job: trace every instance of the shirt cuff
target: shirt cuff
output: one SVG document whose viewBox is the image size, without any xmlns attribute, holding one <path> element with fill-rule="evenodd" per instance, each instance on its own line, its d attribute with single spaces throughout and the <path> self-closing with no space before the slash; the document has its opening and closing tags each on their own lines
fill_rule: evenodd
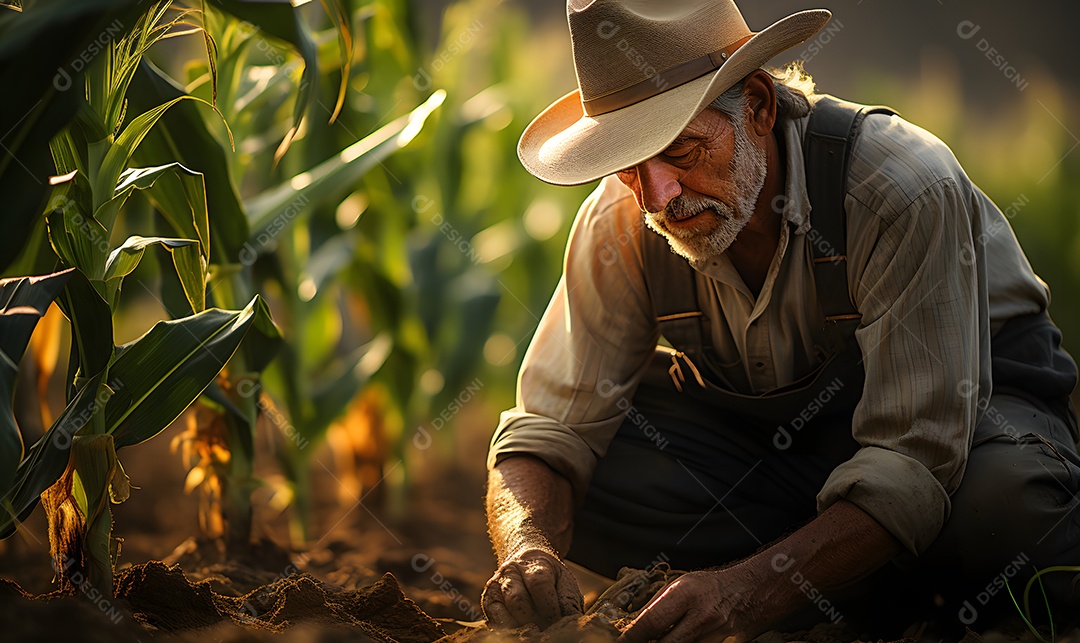
<svg viewBox="0 0 1080 643">
<path fill-rule="evenodd" d="M 863 447 L 851 459 L 835 468 L 817 496 L 817 505 L 819 514 L 840 499 L 845 499 L 859 507 L 878 522 L 909 551 L 917 556 L 923 553 L 939 534 L 950 511 L 949 495 L 941 484 L 921 462 L 897 452 L 877 447 Z"/>
<path fill-rule="evenodd" d="M 501 461 L 513 455 L 529 455 L 539 458 L 555 471 L 569 480 L 573 489 L 576 507 L 582 507 L 598 458 L 582 437 L 572 429 L 547 417 L 511 410 L 502 414 L 500 423 L 491 440 L 486 466 L 490 471 Z"/>
</svg>

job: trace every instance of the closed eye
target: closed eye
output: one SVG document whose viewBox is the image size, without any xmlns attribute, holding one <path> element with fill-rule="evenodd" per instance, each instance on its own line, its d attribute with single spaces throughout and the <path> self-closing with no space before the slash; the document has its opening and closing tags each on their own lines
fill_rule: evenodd
<svg viewBox="0 0 1080 643">
<path fill-rule="evenodd" d="M 678 157 L 687 155 L 695 147 L 684 139 L 675 139 L 662 153 L 663 155 L 671 157 Z"/>
</svg>

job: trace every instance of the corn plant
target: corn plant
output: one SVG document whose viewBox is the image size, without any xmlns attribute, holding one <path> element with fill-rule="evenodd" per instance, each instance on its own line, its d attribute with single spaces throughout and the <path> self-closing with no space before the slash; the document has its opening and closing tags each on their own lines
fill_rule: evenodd
<svg viewBox="0 0 1080 643">
<path fill-rule="evenodd" d="M 307 123 L 306 134 L 293 140 L 294 150 L 276 165 L 270 150 L 280 132 L 274 129 L 287 105 L 290 65 L 282 66 L 270 39 L 249 24 L 213 14 L 207 20 L 217 44 L 218 104 L 236 137 L 247 142 L 245 149 L 229 154 L 231 175 L 238 185 L 248 186 L 241 205 L 247 216 L 249 236 L 240 261 L 250 267 L 242 273 L 254 280 L 259 290 L 275 292 L 271 302 L 277 316 L 292 330 L 282 350 L 280 360 L 268 368 L 265 380 L 272 396 L 249 388 L 249 399 L 264 410 L 284 436 L 279 445 L 280 461 L 289 483 L 276 500 L 288 497 L 294 508 L 292 528 L 295 542 L 304 542 L 310 495 L 307 472 L 311 456 L 331 422 L 341 414 L 396 345 L 392 334 L 370 331 L 365 341 L 340 342 L 340 308 L 350 292 L 340 287 L 342 273 L 351 265 L 360 245 L 371 242 L 349 228 L 311 234 L 322 213 L 332 212 L 353 192 L 359 179 L 419 134 L 428 116 L 440 105 L 445 95 L 438 91 L 411 112 L 377 128 L 362 139 L 331 146 L 323 133 L 328 129 L 352 132 L 351 124 L 325 124 L 342 113 L 342 95 L 333 107 L 318 101 L 320 109 Z M 321 68 L 340 70 L 341 76 L 325 85 L 341 88 L 350 79 L 353 51 L 340 37 L 338 49 L 320 48 Z M 209 64 L 189 66 L 189 86 L 195 95 L 210 97 Z M 389 302 L 387 297 L 371 296 L 372 308 L 383 309 Z M 205 124 L 223 135 L 221 124 L 210 118 Z M 350 33 L 336 17 L 334 25 L 339 34 Z"/>
<path fill-rule="evenodd" d="M 125 35 L 114 40 L 85 70 L 85 91 L 72 123 L 53 138 L 50 147 L 57 175 L 50 182 L 54 187 L 46 218 L 50 246 L 59 265 L 73 267 L 48 279 L 15 281 L 25 291 L 38 283 L 64 283 L 58 302 L 70 324 L 72 341 L 67 384 L 68 408 L 25 455 L 13 417 L 5 426 L 4 507 L 0 536 L 10 536 L 41 498 L 49 523 L 50 548 L 61 590 L 74 591 L 74 578 L 85 578 L 102 593 L 111 594 L 112 567 L 120 542 L 112 537 L 111 503 L 124 502 L 131 488 L 116 451 L 152 438 L 170 424 L 210 385 L 244 340 L 259 346 L 252 352 L 271 352 L 278 335 L 264 304 L 256 295 L 238 311 L 205 307 L 210 231 L 203 175 L 176 162 L 150 167 L 130 167 L 134 152 L 165 111 L 189 96 L 176 97 L 128 119 L 126 92 L 148 48 L 188 22 L 194 10 L 171 11 L 168 2 L 153 4 Z M 170 256 L 191 315 L 155 324 L 145 335 L 128 344 L 114 347 L 112 318 L 119 305 L 123 283 L 152 246 L 162 246 Z M 112 248 L 111 236 L 125 203 L 137 190 L 152 193 L 163 216 L 183 237 L 132 237 Z M 8 376 L 22 353 L 21 339 L 7 353 Z M 41 303 L 56 295 L 55 288 L 42 295 L 33 311 L 42 312 Z"/>
<path fill-rule="evenodd" d="M 174 450 L 180 450 L 189 472 L 185 488 L 200 493 L 200 523 L 204 537 L 223 537 L 227 552 L 247 546 L 252 532 L 251 494 L 260 483 L 254 476 L 254 442 L 257 417 L 262 410 L 260 373 L 274 356 L 276 351 L 242 351 L 202 398 L 199 420 L 190 422 L 187 431 L 174 439 Z M 217 214 L 210 220 L 215 242 L 209 257 L 212 296 L 225 307 L 241 306 L 255 291 L 248 267 L 252 229 L 236 184 L 239 179 L 220 143 L 232 139 L 232 132 L 222 119 L 213 119 L 218 132 L 210 130 L 195 104 L 183 103 L 168 111 L 135 155 L 141 164 L 156 165 L 172 158 L 205 174 L 210 208 Z M 316 96 L 312 79 L 318 69 L 313 38 L 300 12 L 286 3 L 225 3 L 224 8 L 235 16 L 235 31 L 249 35 L 258 33 L 261 42 L 284 43 L 299 52 L 304 63 L 299 92 L 291 115 L 277 120 L 288 127 L 276 137 L 243 129 L 245 146 L 258 140 L 271 164 L 280 161 Z M 132 104 L 142 109 L 187 96 L 187 90 L 145 60 L 134 79 Z M 236 65 L 211 57 L 205 68 L 206 100 L 232 105 Z M 212 25 L 225 19 L 211 10 L 204 14 L 209 42 L 219 42 L 221 50 L 233 51 L 233 32 L 214 31 Z M 165 302 L 174 310 L 186 312 L 181 284 L 174 284 Z M 337 21 L 335 25 L 343 49 L 351 47 L 348 26 Z M 278 97 L 284 102 L 294 86 L 287 77 Z M 244 112 L 228 111 L 227 120 L 242 125 Z M 332 17 L 339 16 L 335 3 L 323 3 Z"/>
</svg>

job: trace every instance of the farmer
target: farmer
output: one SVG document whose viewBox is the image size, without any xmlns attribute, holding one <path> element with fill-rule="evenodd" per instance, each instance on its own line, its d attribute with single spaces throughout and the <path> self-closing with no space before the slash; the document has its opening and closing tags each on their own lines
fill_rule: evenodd
<svg viewBox="0 0 1080 643">
<path fill-rule="evenodd" d="M 815 35 L 831 17 L 824 9 L 793 14 L 754 34 L 731 0 L 570 0 L 568 12 L 579 89 L 557 101 L 527 126 L 517 149 L 526 169 L 549 184 L 575 185 L 606 177 L 583 205 L 570 234 L 562 277 L 520 368 L 517 406 L 503 414 L 490 446 L 487 504 L 491 537 L 500 566 L 485 588 L 483 607 L 493 625 L 546 624 L 582 610 L 582 597 L 566 559 L 612 578 L 622 566 L 645 568 L 659 561 L 690 572 L 665 588 L 622 635 L 624 641 L 686 641 L 709 635 L 751 638 L 808 606 L 832 619 L 837 592 L 896 568 L 932 586 L 931 572 L 968 583 L 949 598 L 958 620 L 970 624 L 1005 594 L 1003 580 L 1018 592 L 1037 568 L 1080 563 L 1080 472 L 1075 414 L 1068 399 L 1078 375 L 1047 312 L 1049 289 L 1033 272 L 1002 211 L 969 180 L 946 144 L 887 110 L 867 110 L 814 93 L 812 81 L 799 66 L 764 72 L 765 61 Z M 1071 573 L 1043 578 L 1054 600 L 1070 600 Z"/>
</svg>

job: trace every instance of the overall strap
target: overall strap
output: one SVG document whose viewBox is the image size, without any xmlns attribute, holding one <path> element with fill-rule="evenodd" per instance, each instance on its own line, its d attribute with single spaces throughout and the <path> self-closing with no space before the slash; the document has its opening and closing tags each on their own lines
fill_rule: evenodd
<svg viewBox="0 0 1080 643">
<path fill-rule="evenodd" d="M 847 215 L 844 204 L 851 150 L 863 118 L 872 113 L 895 114 L 887 107 L 871 107 L 840 100 L 826 94 L 815 97 L 804 141 L 807 190 L 812 209 L 811 217 L 812 229 L 807 233 L 811 248 L 817 298 L 825 318 L 826 329 L 834 350 L 851 340 L 860 323 L 861 315 L 850 298 L 847 268 Z"/>
<path fill-rule="evenodd" d="M 672 252 L 667 240 L 644 225 L 641 233 L 643 245 L 643 260 L 647 285 L 661 333 L 676 350 L 694 353 L 709 346 L 707 333 L 702 331 L 707 321 L 698 303 L 695 271 L 686 260 Z"/>
<path fill-rule="evenodd" d="M 647 290 L 652 303 L 661 334 L 675 350 L 671 355 L 671 364 L 667 371 L 676 389 L 682 391 L 682 383 L 692 377 L 703 389 L 705 385 L 699 366 L 714 380 L 723 380 L 722 375 L 712 371 L 708 362 L 715 358 L 710 335 L 707 329 L 708 321 L 698 302 L 696 272 L 685 259 L 675 254 L 664 237 L 643 225 L 641 236 L 644 271 Z M 684 372 L 680 357 L 687 367 Z"/>
</svg>

